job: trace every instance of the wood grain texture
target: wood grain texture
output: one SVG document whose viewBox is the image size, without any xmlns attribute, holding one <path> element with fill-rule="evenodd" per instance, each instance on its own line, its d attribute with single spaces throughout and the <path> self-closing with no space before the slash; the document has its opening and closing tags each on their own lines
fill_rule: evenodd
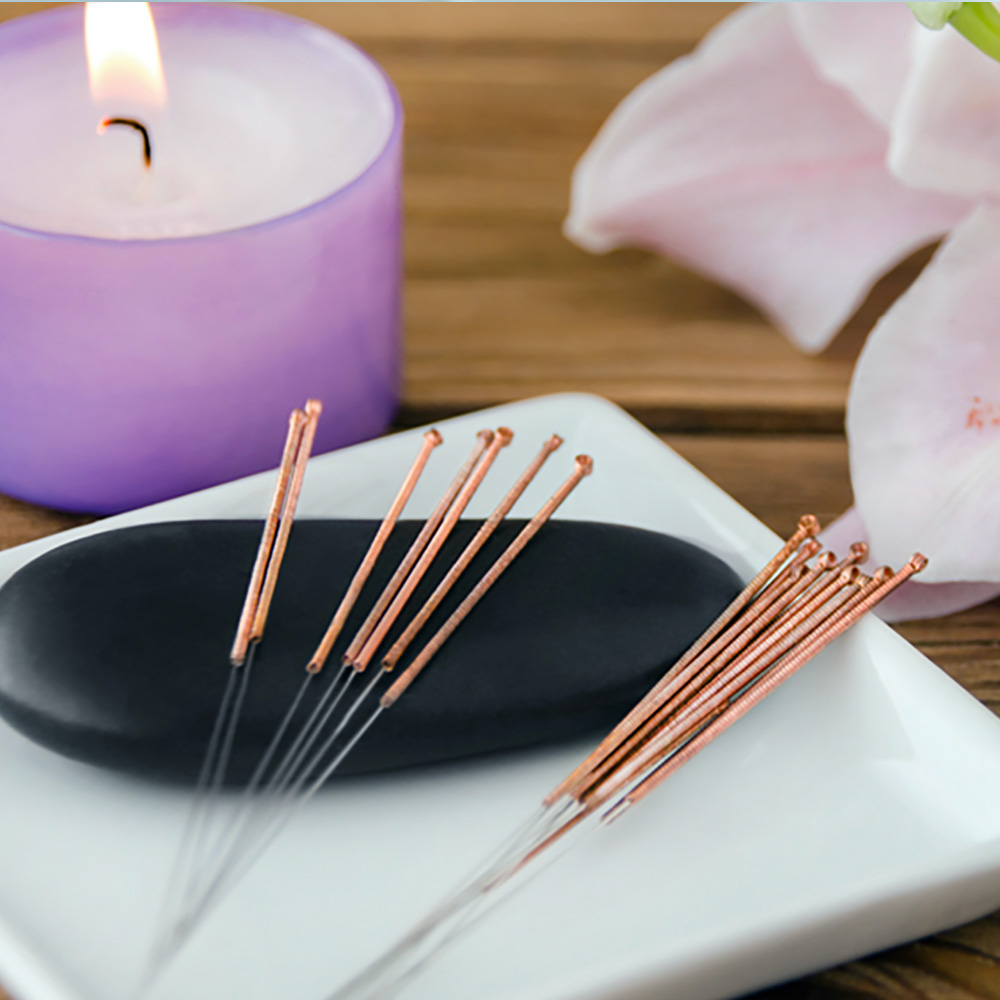
<svg viewBox="0 0 1000 1000">
<path fill-rule="evenodd" d="M 595 391 L 616 400 L 664 434 L 665 440 L 782 535 L 805 510 L 830 520 L 850 502 L 845 443 L 840 433 L 849 377 L 859 345 L 873 321 L 922 267 L 928 253 L 918 254 L 881 283 L 831 350 L 818 357 L 803 357 L 743 300 L 673 264 L 635 250 L 595 258 L 570 245 L 560 234 L 572 167 L 610 111 L 634 85 L 691 47 L 732 8 L 734 4 L 571 3 L 297 3 L 269 5 L 340 30 L 367 48 L 384 64 L 400 88 L 407 114 L 406 232 L 407 302 L 406 386 L 400 426 L 530 395 L 566 389 Z M 847 997 L 1000 1000 L 1000 915 L 767 992 L 768 1000 L 834 1000 Z M 947 618 L 903 626 L 902 633 L 996 712 L 1000 709 L 1000 603 Z M 0 498 L 0 549 L 87 521 Z M 46 4 L 0 3 L 0 20 L 51 5 Z"/>
</svg>

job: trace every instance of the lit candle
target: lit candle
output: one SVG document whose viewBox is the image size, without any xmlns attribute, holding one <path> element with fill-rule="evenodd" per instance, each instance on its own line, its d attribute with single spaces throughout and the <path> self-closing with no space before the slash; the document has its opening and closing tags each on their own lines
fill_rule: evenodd
<svg viewBox="0 0 1000 1000">
<path fill-rule="evenodd" d="M 379 433 L 391 418 L 398 396 L 400 169 L 401 115 L 395 90 L 379 67 L 352 45 L 323 29 L 267 10 L 224 4 L 154 4 L 155 30 L 146 3 L 101 3 L 61 7 L 0 25 L 0 424 L 0 492 L 68 508 L 110 511 L 158 499 L 265 468 L 281 445 L 272 438 L 285 413 L 306 395 L 321 398 L 326 408 L 317 446 L 325 450 Z"/>
</svg>

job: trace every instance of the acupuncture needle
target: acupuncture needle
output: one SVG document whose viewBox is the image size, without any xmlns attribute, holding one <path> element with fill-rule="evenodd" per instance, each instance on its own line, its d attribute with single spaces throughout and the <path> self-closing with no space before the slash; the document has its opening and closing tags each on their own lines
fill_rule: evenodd
<svg viewBox="0 0 1000 1000">
<path fill-rule="evenodd" d="M 819 608 L 814 608 L 790 630 L 775 629 L 758 651 L 745 654 L 732 663 L 689 702 L 676 707 L 645 745 L 640 746 L 609 775 L 599 778 L 578 796 L 590 811 L 599 807 L 613 795 L 615 791 L 639 776 L 682 739 L 716 713 L 728 711 L 732 697 L 743 697 L 755 682 L 762 681 L 768 669 L 828 619 L 839 612 L 857 589 L 856 569 L 838 575 L 832 583 L 841 593 L 836 596 L 831 593 Z"/>
<path fill-rule="evenodd" d="M 601 826 L 614 820 L 774 689 L 905 580 L 923 569 L 927 559 L 917 554 L 898 574 L 884 567 L 869 579 L 856 568 L 865 548 L 856 545 L 847 559 L 826 569 L 753 644 L 744 647 L 743 662 L 736 658 L 716 678 L 723 686 L 701 705 L 691 703 L 686 724 L 669 737 L 633 779 L 622 767 L 608 777 L 606 808 L 567 807 L 564 797 L 548 807 L 561 817 L 555 824 L 545 822 L 545 809 L 526 830 L 535 843 L 513 862 L 501 863 L 485 876 L 481 872 L 422 921 L 393 948 L 331 996 L 330 1000 L 383 1000 L 498 900 L 500 886 L 513 887 L 513 877 L 524 872 L 520 885 L 555 857 L 556 845 L 566 846 L 572 833 L 594 828 L 595 816 Z M 539 828 L 549 833 L 538 840 Z M 743 618 L 753 620 L 751 608 Z M 517 850 L 500 855 L 509 859 Z M 622 726 L 626 734 L 634 729 Z"/>
<path fill-rule="evenodd" d="M 695 655 L 685 654 L 602 744 L 603 756 L 596 751 L 545 799 L 551 804 L 568 795 L 572 795 L 593 774 L 614 764 L 622 747 L 649 723 L 677 693 L 703 676 L 705 668 L 714 663 L 721 663 L 746 645 L 808 587 L 817 574 L 816 566 L 811 571 L 806 563 L 822 548 L 814 538 L 809 538 L 797 551 L 788 565 L 774 576 L 764 587 L 756 590 L 755 598 L 722 628 L 714 628 L 715 638 L 709 643 L 699 643 L 700 649 Z M 791 538 L 782 551 L 786 553 L 791 543 Z"/>
<path fill-rule="evenodd" d="M 759 571 L 706 631 L 652 689 L 612 730 L 598 746 L 545 800 L 550 804 L 565 795 L 569 788 L 601 761 L 647 715 L 647 706 L 672 680 L 673 673 L 681 671 L 712 642 L 754 599 L 802 544 L 814 539 L 821 529 L 818 520 L 812 515 L 805 515 L 799 522 L 795 531 L 771 560 Z"/>
<path fill-rule="evenodd" d="M 206 842 L 227 769 L 256 650 L 262 638 L 297 506 L 322 407 L 318 400 L 308 400 L 304 409 L 292 411 L 275 487 L 248 585 L 230 657 L 230 675 L 206 754 L 178 857 L 181 861 L 168 886 L 168 894 L 183 886 L 178 905 L 182 910 L 196 890 L 205 855 Z M 186 866 L 186 879 L 180 875 Z"/>
<path fill-rule="evenodd" d="M 595 777 L 591 786 L 577 794 L 589 814 L 617 795 L 618 790 L 641 778 L 649 769 L 656 770 L 664 761 L 683 749 L 719 716 L 730 711 L 733 705 L 766 679 L 769 670 L 793 650 L 806 644 L 811 636 L 829 631 L 829 623 L 835 622 L 879 586 L 877 581 L 862 585 L 860 580 L 866 580 L 855 565 L 844 569 L 838 568 L 813 597 L 802 604 L 783 626 L 776 626 L 753 647 L 732 663 L 686 704 L 672 704 L 661 727 L 643 743 L 609 775 Z M 852 557 L 859 558 L 856 550 Z"/>
<path fill-rule="evenodd" d="M 701 661 L 701 673 L 687 686 L 676 683 L 661 694 L 659 710 L 634 731 L 599 765 L 571 786 L 569 793 L 582 808 L 573 810 L 566 822 L 530 847 L 518 864 L 523 866 L 597 810 L 614 790 L 636 773 L 642 773 L 650 762 L 684 734 L 683 723 L 694 714 L 693 727 L 698 726 L 697 711 L 711 694 L 730 679 L 735 669 L 747 661 L 747 652 L 731 663 L 733 651 L 747 646 L 746 637 L 759 634 L 761 619 L 752 603 L 725 634 L 736 632 L 729 644 L 708 661 L 704 659 L 712 647 L 708 647 L 691 663 L 692 668 Z M 770 649 L 779 639 L 786 638 L 789 644 L 798 640 L 798 635 L 787 638 L 793 627 L 803 619 L 802 607 L 806 614 L 826 602 L 835 585 L 843 586 L 845 581 L 826 581 L 837 559 L 830 553 L 825 553 L 807 573 L 803 564 L 798 566 L 792 578 L 798 578 L 796 585 L 788 589 L 785 596 L 792 599 L 788 605 L 794 612 L 787 627 L 779 617 L 757 641 L 768 640 Z M 811 597 L 810 589 L 818 580 L 821 584 L 818 596 Z M 767 602 L 765 589 L 758 600 Z M 739 632 L 741 625 L 747 626 L 744 632 Z"/>
<path fill-rule="evenodd" d="M 552 435 L 543 445 L 539 452 L 480 528 L 419 611 L 414 617 L 383 659 L 383 667 L 388 670 L 396 665 L 414 639 L 481 549 L 506 517 L 553 453 L 564 443 L 559 435 Z"/>
<path fill-rule="evenodd" d="M 584 782 L 595 784 L 662 726 L 666 720 L 699 704 L 729 677 L 791 634 L 797 642 L 808 618 L 826 603 L 846 581 L 840 577 L 852 568 L 855 573 L 854 563 L 864 558 L 867 549 L 856 546 L 848 557 L 838 562 L 830 551 L 822 554 L 811 569 L 801 574 L 799 581 L 785 593 L 783 602 L 773 602 L 767 614 L 756 615 L 757 605 L 752 605 L 738 622 L 746 622 L 746 627 L 717 653 L 714 663 L 706 663 L 692 683 L 681 685 L 676 682 L 665 690 L 661 705 L 639 726 L 597 767 L 568 792 L 575 796 Z M 698 656 L 690 667 L 700 665 Z"/>
<path fill-rule="evenodd" d="M 430 562 L 422 561 L 428 549 L 434 547 L 435 554 L 457 520 L 454 510 L 463 511 L 501 448 L 511 441 L 512 432 L 503 427 L 496 435 L 490 430 L 478 431 L 474 448 L 459 470 L 382 593 L 349 649 L 358 644 L 358 636 L 372 633 L 381 621 L 376 612 L 391 613 L 393 601 L 413 573 L 423 573 Z M 313 709 L 262 791 L 261 801 L 236 832 L 227 831 L 228 847 L 222 860 L 209 878 L 208 894 L 240 854 L 245 853 L 256 832 L 273 819 L 273 804 L 282 802 L 299 769 L 332 717 L 358 672 L 354 664 L 345 664 Z M 300 694 L 322 667 L 332 648 L 331 631 L 342 628 L 341 618 L 348 617 L 339 610 L 307 667 L 307 678 L 300 687 Z M 440 434 L 431 430 L 425 437 L 425 445 L 405 481 L 401 493 L 411 493 L 431 448 L 440 444 Z M 365 697 L 367 688 L 336 727 L 333 738 L 339 735 Z M 375 538 L 379 545 L 364 570 L 369 573 L 389 533 L 380 530 Z M 389 514 L 395 524 L 402 507 L 402 503 L 394 503 Z M 289 709 L 281 726 L 287 729 L 295 713 Z M 194 920 L 189 906 L 186 933 L 190 932 Z"/>
<path fill-rule="evenodd" d="M 295 409 L 290 416 L 287 436 L 269 509 L 264 525 L 242 608 L 230 657 L 231 667 L 196 784 L 191 807 L 187 817 L 180 845 L 168 883 L 164 911 L 161 915 L 159 938 L 174 906 L 178 888 L 184 886 L 183 898 L 188 892 L 189 867 L 198 861 L 189 858 L 195 839 L 196 828 L 200 826 L 205 797 L 215 774 L 220 745 L 230 717 L 241 668 L 252 668 L 252 652 L 247 663 L 250 637 L 255 611 L 288 488 L 289 481 L 307 416 L 301 409 Z"/>
<path fill-rule="evenodd" d="M 264 794 L 271 797 L 286 787 L 290 776 L 303 760 L 343 699 L 358 672 L 353 661 L 412 570 L 493 440 L 493 431 L 481 430 L 478 434 L 475 446 L 425 523 L 344 654 L 342 666 L 313 710 L 271 777 Z M 332 649 L 331 633 L 335 627 L 338 635 L 342 625 L 335 618 L 306 669 L 315 675 L 322 669 Z"/>
<path fill-rule="evenodd" d="M 832 553 L 825 553 L 825 572 L 811 589 L 764 633 L 734 658 L 730 658 L 695 690 L 680 692 L 627 741 L 613 759 L 613 766 L 597 770 L 588 777 L 586 784 L 571 793 L 580 800 L 591 802 L 595 791 L 607 780 L 620 783 L 641 769 L 644 763 L 684 734 L 686 722 L 696 726 L 700 717 L 759 679 L 765 670 L 837 611 L 858 587 L 860 572 L 853 563 L 861 556 L 856 552 L 836 566 Z"/>
<path fill-rule="evenodd" d="M 356 656 L 353 665 L 358 672 L 363 672 L 368 666 L 392 627 L 452 532 L 502 450 L 510 444 L 514 435 L 510 428 L 500 427 L 495 433 L 481 460 L 462 489 L 418 560 L 381 618 Z"/>
<path fill-rule="evenodd" d="M 511 837 L 494 862 L 488 865 L 463 888 L 456 892 L 420 923 L 382 959 L 336 993 L 335 998 L 374 998 L 383 995 L 378 984 L 381 977 L 386 979 L 386 992 L 414 973 L 435 953 L 456 937 L 480 915 L 491 899 L 495 904 L 497 898 L 496 887 L 521 867 L 516 863 L 512 866 L 506 863 L 513 857 L 529 855 L 534 846 L 545 842 L 550 834 L 559 828 L 570 829 L 585 818 L 577 804 L 560 795 L 549 796 L 536 816 Z M 814 542 L 809 548 L 806 557 L 813 555 L 820 546 Z M 432 941 L 431 935 L 443 928 L 438 941 Z M 394 972 L 397 965 L 403 965 L 404 971 Z M 786 572 L 786 581 L 792 575 Z"/>
<path fill-rule="evenodd" d="M 253 615 L 249 638 L 249 653 L 243 665 L 234 664 L 234 668 L 241 671 L 242 675 L 233 704 L 233 709 L 221 747 L 210 792 L 209 812 L 204 825 L 207 830 L 212 811 L 220 796 L 250 677 L 251 658 L 262 640 L 294 521 L 322 407 L 318 400 L 309 400 L 304 409 L 306 419 L 301 430 L 283 505 Z"/>
<path fill-rule="evenodd" d="M 298 733 L 267 785 L 265 795 L 272 798 L 282 794 L 294 777 L 295 773 L 327 725 L 358 673 L 350 651 L 362 648 L 361 636 L 370 636 L 441 527 L 447 515 L 469 484 L 484 455 L 493 447 L 495 436 L 492 430 L 480 430 L 476 436 L 476 443 L 439 502 L 426 521 L 345 653 L 343 667 Z M 309 663 L 314 672 L 326 659 L 320 656 L 322 644 Z"/>
<path fill-rule="evenodd" d="M 203 903 L 203 912 L 216 903 L 252 866 L 297 811 L 311 800 L 339 767 L 383 712 L 391 707 L 426 667 L 432 658 L 583 479 L 592 472 L 593 462 L 590 456 L 576 457 L 573 472 L 523 528 L 417 656 L 411 665 L 397 680 L 317 777 L 312 775 L 332 748 L 344 725 L 365 700 L 380 679 L 382 671 L 377 672 L 335 733 L 328 738 L 284 794 L 280 812 L 246 861 L 247 854 L 229 859 L 226 869 L 220 872 Z"/>
<path fill-rule="evenodd" d="M 873 577 L 874 586 L 867 587 L 852 599 L 838 615 L 795 651 L 772 673 L 727 712 L 719 717 L 683 751 L 646 779 L 623 799 L 624 809 L 634 805 L 653 790 L 672 773 L 712 740 L 735 722 L 805 664 L 914 574 L 921 572 L 928 560 L 918 552 L 899 572 L 895 573 L 883 566 Z"/>
<path fill-rule="evenodd" d="M 488 865 L 480 879 L 484 886 L 497 877 L 498 870 L 503 872 L 503 859 L 529 852 L 580 810 L 579 803 L 565 795 L 548 795 L 534 819 L 510 838 L 493 865 Z M 821 546 L 811 537 L 799 549 L 790 564 L 776 576 L 772 575 L 780 563 L 778 559 L 773 560 L 767 569 L 772 581 L 762 590 L 758 584 L 764 573 L 759 574 L 753 587 L 759 595 L 758 600 L 765 605 L 774 603 L 780 598 L 789 599 L 789 592 L 805 571 L 804 563 L 818 552 Z M 717 637 L 716 645 L 723 645 L 746 630 L 746 617 L 741 619 L 730 614 L 726 616 L 730 625 L 712 630 L 716 637 L 722 636 L 721 643 Z M 786 557 L 801 537 L 801 532 L 788 541 L 781 554 Z M 704 657 L 713 645 L 702 642 L 699 657 Z M 812 519 L 802 519 L 812 529 Z M 471 912 L 466 920 L 474 919 Z M 781 601 L 779 609 L 785 605 Z"/>
<path fill-rule="evenodd" d="M 878 580 L 869 588 L 858 589 L 856 582 L 858 572 L 856 568 L 841 571 L 819 594 L 800 609 L 794 628 L 772 630 L 774 641 L 762 645 L 757 655 L 769 657 L 756 663 L 759 673 L 750 679 L 739 675 L 722 678 L 728 682 L 716 698 L 690 704 L 684 714 L 605 778 L 605 788 L 598 783 L 581 796 L 581 808 L 530 848 L 516 864 L 496 877 L 497 883 L 507 880 L 596 812 L 622 788 L 639 780 L 640 785 L 668 759 L 691 745 L 696 748 L 682 759 L 687 759 L 713 737 L 701 738 L 702 732 L 711 729 L 714 719 L 730 711 L 734 701 L 724 701 L 726 697 L 743 697 L 762 678 L 768 665 L 780 660 L 812 633 L 819 631 L 827 643 L 839 633 L 829 624 L 844 619 L 879 586 Z M 829 606 L 835 587 L 859 590 L 858 596 L 853 598 L 849 592 Z M 841 631 L 864 613 L 854 611 L 854 615 L 838 627 Z M 749 702 L 746 710 L 776 685 L 777 681 Z M 618 816 L 616 804 L 603 816 L 610 821 Z M 820 647 L 809 647 L 811 656 Z M 883 591 L 874 599 L 881 599 L 887 591 Z"/>
<path fill-rule="evenodd" d="M 492 442 L 494 435 L 492 430 L 484 429 L 477 433 L 475 446 L 451 483 L 446 492 L 430 515 L 405 556 L 375 603 L 369 614 L 343 655 L 343 663 L 352 664 L 415 564 L 481 458 L 483 453 Z"/>
<path fill-rule="evenodd" d="M 494 584 L 585 476 L 590 474 L 593 464 L 589 456 L 577 456 L 572 474 L 524 527 L 406 669 L 381 698 L 370 719 L 363 725 L 366 729 L 383 710 L 392 706 L 416 678 Z M 332 747 L 335 741 L 381 678 L 380 673 L 386 673 L 392 668 L 384 667 L 373 678 L 334 732 L 328 738 L 292 788 L 293 794 L 299 790 Z M 554 438 L 549 441 L 513 488 L 502 500 L 498 510 L 507 513 L 541 467 L 544 461 L 562 441 Z M 326 782 L 353 747 L 352 743 L 341 751 L 306 794 L 310 797 Z M 451 569 L 464 569 L 471 560 L 468 547 Z M 441 595 L 433 594 L 429 600 L 436 607 Z M 450 571 L 442 582 L 451 586 L 456 578 L 450 579 Z M 425 619 L 426 604 L 415 620 Z"/>
<path fill-rule="evenodd" d="M 564 810 L 573 808 L 575 797 L 594 777 L 614 767 L 655 718 L 691 683 L 699 685 L 706 669 L 710 672 L 713 664 L 722 663 L 746 645 L 807 588 L 817 569 L 809 571 L 806 563 L 822 549 L 813 536 L 819 529 L 815 518 L 808 516 L 800 520 L 797 530 L 776 555 L 755 577 L 701 638 L 678 661 L 626 717 L 617 725 L 596 750 L 542 801 L 551 810 L 563 803 Z"/>
<path fill-rule="evenodd" d="M 225 864 L 226 853 L 236 848 L 248 825 L 254 822 L 251 806 L 254 797 L 278 748 L 300 707 L 312 680 L 318 675 L 342 626 L 359 595 L 384 545 L 396 524 L 420 477 L 434 448 L 443 442 L 438 430 L 432 429 L 425 433 L 421 447 L 413 463 L 346 592 L 316 652 L 308 664 L 305 677 L 255 770 L 232 820 L 217 842 L 212 860 L 219 867 Z M 346 690 L 346 683 L 337 691 L 339 677 L 335 677 L 322 698 L 316 712 L 328 704 L 331 696 L 336 695 L 330 708 L 331 712 Z M 191 897 L 186 900 L 186 909 L 180 920 L 185 936 L 193 927 Z M 260 591 L 262 573 L 255 573 L 252 583 Z M 255 617 L 252 613 L 245 613 L 241 621 L 253 621 Z M 207 881 L 213 881 L 216 868 L 211 869 Z"/>
<path fill-rule="evenodd" d="M 441 510 L 446 500 L 450 503 L 417 559 L 412 562 L 408 574 L 393 587 L 393 598 L 385 607 L 382 617 L 369 631 L 369 638 L 353 662 L 344 666 L 342 672 L 349 671 L 343 686 L 331 704 L 317 706 L 268 787 L 269 797 L 287 797 L 289 787 L 300 788 L 325 750 L 321 750 L 302 771 L 303 763 L 330 720 L 354 677 L 363 672 L 381 641 L 406 604 L 416 586 L 428 570 L 489 471 L 500 451 L 510 443 L 514 434 L 507 428 L 499 428 L 495 434 L 491 431 L 479 431 L 476 446 L 437 508 Z M 346 728 L 379 679 L 379 671 L 375 671 L 372 678 L 326 739 L 324 746 L 328 748 Z M 406 564 L 414 549 L 411 549 L 402 565 Z M 458 491 L 453 488 L 461 481 Z M 298 770 L 301 778 L 295 777 Z"/>
<path fill-rule="evenodd" d="M 420 448 L 398 491 L 333 615 L 327 630 L 306 668 L 306 674 L 241 796 L 241 802 L 227 829 L 217 843 L 214 855 L 216 859 L 233 845 L 234 839 L 251 806 L 254 796 L 302 704 L 313 680 L 321 671 L 335 643 L 358 599 L 385 545 L 396 526 L 426 467 L 432 452 L 444 442 L 438 429 L 432 428 L 423 434 Z M 343 667 L 321 698 L 321 708 L 335 695 L 333 709 L 347 690 L 340 682 L 349 668 Z"/>
</svg>

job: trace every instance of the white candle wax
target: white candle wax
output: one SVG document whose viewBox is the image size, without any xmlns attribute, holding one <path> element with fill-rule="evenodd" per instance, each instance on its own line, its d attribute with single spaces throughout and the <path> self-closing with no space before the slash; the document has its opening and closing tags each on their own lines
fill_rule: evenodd
<svg viewBox="0 0 1000 1000">
<path fill-rule="evenodd" d="M 171 16 L 170 4 L 154 5 L 168 95 L 164 108 L 152 108 L 141 99 L 98 106 L 91 97 L 84 44 L 82 3 L 60 31 L 26 30 L 22 44 L 4 51 L 0 71 L 0 222 L 33 230 L 114 239 L 146 239 L 192 236 L 240 228 L 295 212 L 332 194 L 360 175 L 384 147 L 393 126 L 394 108 L 389 86 L 376 66 L 345 41 L 304 23 L 272 30 L 277 16 L 271 12 L 207 5 L 199 18 Z M 99 136 L 96 123 L 106 114 L 138 118 L 151 126 L 154 162 L 150 171 L 143 165 L 141 137 L 130 129 L 113 129 Z M 27 20 L 41 25 L 45 14 Z"/>
</svg>

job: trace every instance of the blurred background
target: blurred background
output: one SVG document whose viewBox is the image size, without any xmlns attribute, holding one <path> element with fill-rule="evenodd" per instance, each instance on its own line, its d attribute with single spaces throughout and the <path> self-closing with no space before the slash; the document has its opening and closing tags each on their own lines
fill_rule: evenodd
<svg viewBox="0 0 1000 1000">
<path fill-rule="evenodd" d="M 875 320 L 928 257 L 920 254 L 881 282 L 830 350 L 813 358 L 800 353 L 745 301 L 679 266 L 639 250 L 594 257 L 562 237 L 572 168 L 610 112 L 637 83 L 686 52 L 737 5 L 727 3 L 267 3 L 332 28 L 369 50 L 396 81 L 406 112 L 405 233 L 406 251 L 405 390 L 397 426 L 413 426 L 475 408 L 556 391 L 600 393 L 625 407 L 779 533 L 788 534 L 805 510 L 827 522 L 851 504 L 843 421 L 849 379 L 860 345 Z M 994 997 L 1000 994 L 1000 921 L 993 919 L 771 992 L 774 996 Z M 989 605 L 952 617 L 946 628 L 929 621 L 906 625 L 902 632 L 994 709 L 1000 704 L 997 606 Z M 84 521 L 0 497 L 0 549 Z M 52 5 L 1 3 L 0 20 Z"/>
<path fill-rule="evenodd" d="M 804 508 L 826 519 L 844 510 L 850 499 L 841 429 L 849 375 L 862 338 L 891 295 L 910 279 L 891 280 L 824 356 L 804 357 L 740 298 L 672 263 L 637 250 L 595 257 L 570 244 L 561 234 L 573 166 L 612 109 L 637 83 L 697 44 L 702 35 L 737 5 L 722 3 L 475 3 L 292 3 L 266 5 L 322 23 L 356 41 L 385 66 L 400 90 L 406 113 L 406 312 L 405 391 L 399 426 L 410 426 L 487 405 L 555 391 L 587 391 L 610 397 L 644 421 L 778 531 L 786 532 Z M 0 18 L 9 18 L 50 4 L 0 3 Z M 772 467 L 773 476 L 756 475 L 762 462 Z"/>
</svg>

